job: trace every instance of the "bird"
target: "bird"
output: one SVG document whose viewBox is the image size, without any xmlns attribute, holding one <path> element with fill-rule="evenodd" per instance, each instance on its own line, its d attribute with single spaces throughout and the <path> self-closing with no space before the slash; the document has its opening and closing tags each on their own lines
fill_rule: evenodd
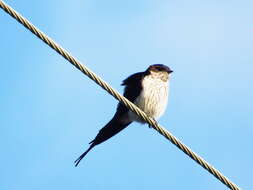
<svg viewBox="0 0 253 190">
<path fill-rule="evenodd" d="M 153 64 L 148 67 L 144 72 L 139 72 L 131 75 L 123 81 L 121 85 L 125 86 L 123 96 L 136 105 L 150 117 L 154 119 L 159 119 L 164 112 L 167 106 L 169 89 L 169 84 L 171 73 L 173 72 L 168 66 L 161 64 Z M 89 143 L 90 145 L 88 149 L 75 160 L 75 166 L 78 166 L 81 160 L 85 157 L 88 152 L 96 146 L 112 137 L 124 129 L 130 124 L 135 121 L 141 123 L 146 123 L 140 117 L 133 112 L 120 102 L 119 102 L 117 107 L 116 112 L 110 121 L 101 129 L 99 131 L 95 138 Z"/>
</svg>

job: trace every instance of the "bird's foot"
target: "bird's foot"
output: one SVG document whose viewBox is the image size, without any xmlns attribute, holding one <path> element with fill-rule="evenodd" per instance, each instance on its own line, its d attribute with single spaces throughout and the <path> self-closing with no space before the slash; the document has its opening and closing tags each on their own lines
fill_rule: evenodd
<svg viewBox="0 0 253 190">
<path fill-rule="evenodd" d="M 153 122 L 157 125 L 158 125 L 158 122 L 153 118 L 152 117 Z M 153 128 L 153 126 L 149 124 L 148 123 L 149 128 Z"/>
</svg>

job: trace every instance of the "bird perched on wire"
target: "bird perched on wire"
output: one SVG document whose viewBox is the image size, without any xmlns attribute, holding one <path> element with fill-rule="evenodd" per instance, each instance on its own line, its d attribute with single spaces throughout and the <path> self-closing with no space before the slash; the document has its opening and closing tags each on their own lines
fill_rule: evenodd
<svg viewBox="0 0 253 190">
<path fill-rule="evenodd" d="M 125 87 L 123 96 L 125 97 L 136 105 L 142 110 L 150 117 L 157 119 L 163 114 L 166 108 L 168 99 L 168 92 L 170 75 L 173 71 L 168 67 L 164 65 L 160 64 L 156 64 L 148 67 L 147 71 L 136 73 L 130 76 L 123 81 L 122 85 L 126 86 Z M 146 123 L 142 120 L 134 113 L 121 103 L 119 103 L 115 114 L 111 120 L 100 130 L 95 139 L 90 142 L 90 147 L 74 162 L 76 167 L 79 163 L 89 151 L 97 145 L 107 140 L 125 128 L 134 121 Z"/>
</svg>

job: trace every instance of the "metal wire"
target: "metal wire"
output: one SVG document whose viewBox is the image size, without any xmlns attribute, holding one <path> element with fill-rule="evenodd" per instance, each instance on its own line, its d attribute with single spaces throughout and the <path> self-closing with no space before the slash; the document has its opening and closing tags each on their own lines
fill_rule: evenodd
<svg viewBox="0 0 253 190">
<path fill-rule="evenodd" d="M 51 39 L 43 33 L 21 15 L 1 0 L 0 1 L 0 7 L 7 13 L 14 18 L 34 34 L 67 60 L 79 70 L 86 75 L 100 86 L 115 98 L 121 102 L 140 117 L 167 139 L 169 140 L 187 155 L 195 161 L 224 184 L 229 188 L 233 190 L 239 190 L 240 188 L 207 162 L 202 158 L 192 151 L 192 150 L 182 143 L 174 136 L 171 133 L 161 126 L 153 119 L 149 117 L 141 110 L 111 87 L 98 76 L 93 72 L 85 66 L 80 63 L 77 59 L 72 56 L 65 50 Z"/>
</svg>

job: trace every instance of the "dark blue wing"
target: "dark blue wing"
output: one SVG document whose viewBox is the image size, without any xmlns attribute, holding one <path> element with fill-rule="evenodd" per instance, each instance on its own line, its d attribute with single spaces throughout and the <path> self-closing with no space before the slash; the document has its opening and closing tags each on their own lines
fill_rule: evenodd
<svg viewBox="0 0 253 190">
<path fill-rule="evenodd" d="M 142 81 L 145 75 L 145 72 L 140 72 L 132 75 L 125 79 L 122 83 L 123 87 L 124 85 L 125 87 L 123 95 L 125 97 L 130 101 L 133 103 L 138 96 L 139 96 L 141 92 L 143 87 L 142 86 Z M 127 112 L 128 110 L 127 106 L 126 108 L 122 103 L 119 103 L 117 109 L 117 111 L 115 115 L 119 114 L 120 115 L 121 115 Z"/>
</svg>

